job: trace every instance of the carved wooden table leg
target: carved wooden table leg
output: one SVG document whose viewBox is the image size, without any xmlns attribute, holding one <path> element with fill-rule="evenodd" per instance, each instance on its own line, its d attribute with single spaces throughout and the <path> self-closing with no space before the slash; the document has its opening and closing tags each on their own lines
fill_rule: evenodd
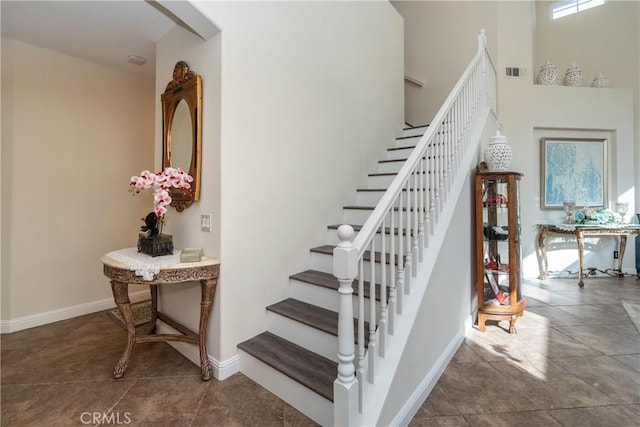
<svg viewBox="0 0 640 427">
<path fill-rule="evenodd" d="M 626 235 L 620 235 L 619 255 L 618 270 L 618 277 L 622 277 L 625 275 L 622 271 L 623 259 L 626 247 L 627 237 Z"/>
<path fill-rule="evenodd" d="M 157 308 L 158 289 L 158 285 L 150 285 L 151 303 L 151 317 L 150 321 L 151 327 L 150 332 L 151 334 L 155 333 L 156 328 L 158 307 Z"/>
<path fill-rule="evenodd" d="M 584 234 L 579 230 L 576 231 L 578 249 L 579 257 L 579 273 L 578 271 L 579 279 L 578 284 L 580 287 L 584 287 L 583 276 L 583 265 L 584 243 Z"/>
<path fill-rule="evenodd" d="M 537 243 L 538 250 L 540 254 L 543 272 L 537 277 L 540 279 L 546 279 L 548 275 L 548 263 L 545 245 L 544 244 L 544 240 L 547 232 L 547 228 L 543 227 L 538 234 Z"/>
<path fill-rule="evenodd" d="M 114 378 L 121 378 L 127 368 L 132 349 L 135 342 L 135 337 L 136 333 L 128 293 L 128 284 L 123 282 L 112 280 L 111 283 L 114 299 L 125 322 L 127 330 L 127 343 L 124 352 L 114 368 L 113 374 Z"/>
<path fill-rule="evenodd" d="M 202 293 L 200 319 L 199 330 L 199 346 L 201 366 L 202 378 L 203 381 L 209 381 L 212 376 L 212 368 L 207 356 L 206 343 L 206 333 L 209 315 L 213 300 L 213 298 L 217 281 L 213 278 L 208 280 L 201 280 L 201 285 Z"/>
</svg>

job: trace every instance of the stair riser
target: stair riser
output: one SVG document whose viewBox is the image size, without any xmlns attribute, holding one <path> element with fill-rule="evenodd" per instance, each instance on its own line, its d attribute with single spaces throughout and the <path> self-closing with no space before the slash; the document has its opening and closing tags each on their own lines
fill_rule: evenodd
<svg viewBox="0 0 640 427">
<path fill-rule="evenodd" d="M 394 150 L 388 150 L 387 153 L 386 159 L 389 160 L 405 159 L 408 158 L 411 153 L 413 149 L 414 148 L 404 148 L 406 149 Z"/>
<path fill-rule="evenodd" d="M 331 272 L 333 269 L 333 257 L 328 255 L 316 253 L 311 253 L 311 264 L 313 269 L 320 271 Z M 370 266 L 369 262 L 364 262 L 364 281 L 370 281 Z M 381 267 L 380 263 L 375 263 L 375 267 L 374 272 L 376 278 L 376 282 L 380 282 L 381 274 Z M 390 268 L 388 264 L 386 266 L 386 270 L 387 284 L 391 283 L 390 280 Z"/>
<path fill-rule="evenodd" d="M 339 295 L 337 291 L 332 289 L 314 285 L 309 283 L 292 280 L 293 284 L 292 298 L 305 302 L 319 306 L 323 308 L 337 312 L 339 311 Z M 354 294 L 352 298 L 353 300 L 353 309 L 354 317 L 358 319 L 358 296 Z M 370 305 L 368 297 L 365 301 L 365 319 L 368 321 L 370 317 Z M 380 302 L 376 300 L 376 313 L 379 313 Z M 357 287 L 357 281 L 353 286 Z"/>
<path fill-rule="evenodd" d="M 341 223 L 346 224 L 350 224 L 363 225 L 371 214 L 372 210 L 348 209 L 343 209 L 343 215 Z"/>
<path fill-rule="evenodd" d="M 358 191 L 356 195 L 356 205 L 361 206 L 375 206 L 380 200 L 384 196 L 384 191 Z M 414 195 L 413 188 L 410 193 L 413 198 Z M 407 194 L 404 191 L 403 194 Z"/>
<path fill-rule="evenodd" d="M 339 242 L 336 231 L 335 229 L 329 229 L 327 232 L 327 244 L 333 245 L 337 245 Z M 377 233 L 374 238 L 375 251 L 379 251 L 381 248 L 382 233 Z M 386 251 L 389 252 L 391 243 L 390 236 L 389 234 L 386 234 L 386 239 L 385 243 Z M 394 239 L 395 247 L 398 248 L 398 236 L 394 234 Z M 406 239 L 406 235 L 403 241 L 403 245 L 405 245 Z"/>
<path fill-rule="evenodd" d="M 344 208 L 343 211 L 343 217 L 341 223 L 346 224 L 363 225 L 366 221 L 373 211 L 372 209 L 356 209 Z M 406 210 L 403 209 L 404 216 L 403 217 L 403 221 L 406 221 Z"/>
<path fill-rule="evenodd" d="M 403 161 L 395 161 L 393 162 L 386 162 L 378 163 L 378 167 L 377 168 L 376 173 L 397 173 L 405 162 Z"/>
<path fill-rule="evenodd" d="M 303 413 L 310 418 L 321 425 L 326 426 L 333 425 L 333 403 L 283 374 L 267 365 L 245 352 L 241 350 L 239 351 L 241 372 L 249 378 L 274 394 Z"/>
<path fill-rule="evenodd" d="M 409 138 L 396 139 L 396 141 L 394 145 L 394 147 L 398 148 L 403 147 L 415 147 L 418 143 L 420 140 L 422 135 L 418 136 Z"/>
<path fill-rule="evenodd" d="M 337 341 L 337 337 L 289 318 L 273 312 L 267 311 L 267 330 L 276 335 L 331 360 L 337 362 L 338 346 Z"/>
<path fill-rule="evenodd" d="M 406 129 L 403 130 L 403 136 L 411 136 L 422 135 L 429 128 L 426 126 L 421 126 L 423 127 L 418 127 Z"/>
<path fill-rule="evenodd" d="M 367 179 L 367 188 L 375 189 L 380 188 L 384 188 L 384 189 L 388 188 L 391 183 L 396 176 L 396 174 L 391 175 L 369 175 Z"/>
</svg>

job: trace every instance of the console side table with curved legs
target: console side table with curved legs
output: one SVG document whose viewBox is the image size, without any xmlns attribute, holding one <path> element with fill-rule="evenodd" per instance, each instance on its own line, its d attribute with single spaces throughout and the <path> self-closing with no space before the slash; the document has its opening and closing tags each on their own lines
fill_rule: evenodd
<svg viewBox="0 0 640 427">
<path fill-rule="evenodd" d="M 201 261 L 189 263 L 177 263 L 160 268 L 158 273 L 150 280 L 146 280 L 136 274 L 129 265 L 113 258 L 107 254 L 101 259 L 104 266 L 104 273 L 111 281 L 112 290 L 115 302 L 125 322 L 127 331 L 127 341 L 124 352 L 116 364 L 113 373 L 114 378 L 121 378 L 128 366 L 134 344 L 145 342 L 166 341 L 174 341 L 190 343 L 199 346 L 202 381 L 209 381 L 212 376 L 212 368 L 207 356 L 206 343 L 206 334 L 209 314 L 213 303 L 216 285 L 220 269 L 220 264 L 218 260 L 204 257 Z M 158 285 L 176 284 L 199 281 L 201 285 L 201 293 L 199 329 L 197 334 L 157 310 Z M 129 299 L 128 290 L 128 284 L 146 285 L 150 286 L 151 300 L 151 318 L 149 322 L 142 326 L 136 331 Z M 156 322 L 157 318 L 161 320 L 181 333 L 179 334 L 155 334 Z"/>
<path fill-rule="evenodd" d="M 618 276 L 623 277 L 624 275 L 622 271 L 623 259 L 626 247 L 627 235 L 640 235 L 640 225 L 636 224 L 597 225 L 559 224 L 538 224 L 537 250 L 541 260 L 542 266 L 542 271 L 538 278 L 545 279 L 549 276 L 547 255 L 545 244 L 545 238 L 549 233 L 575 235 L 577 243 L 579 267 L 578 274 L 578 283 L 579 287 L 584 287 L 584 266 L 583 260 L 585 247 L 584 242 L 585 237 L 592 236 L 619 236 L 619 243 Z M 640 280 L 640 270 L 637 276 Z"/>
</svg>

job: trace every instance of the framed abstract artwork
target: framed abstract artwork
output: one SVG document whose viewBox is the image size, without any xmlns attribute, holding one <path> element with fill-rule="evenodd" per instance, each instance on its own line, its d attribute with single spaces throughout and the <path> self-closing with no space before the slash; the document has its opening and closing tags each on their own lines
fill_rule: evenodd
<svg viewBox="0 0 640 427">
<path fill-rule="evenodd" d="M 563 202 L 574 202 L 576 207 L 595 206 L 605 206 L 607 202 L 607 139 L 581 138 L 541 138 L 541 209 L 563 209 Z"/>
</svg>

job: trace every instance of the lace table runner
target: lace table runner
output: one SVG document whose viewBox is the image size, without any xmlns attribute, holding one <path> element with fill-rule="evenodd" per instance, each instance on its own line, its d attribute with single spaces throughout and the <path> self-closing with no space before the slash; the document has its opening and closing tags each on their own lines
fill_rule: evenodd
<svg viewBox="0 0 640 427">
<path fill-rule="evenodd" d="M 142 277 L 146 281 L 152 281 L 159 272 L 163 268 L 180 263 L 180 251 L 174 250 L 173 254 L 169 255 L 154 257 L 138 252 L 136 248 L 127 248 L 108 253 L 106 256 L 125 265 L 138 276 Z"/>
<path fill-rule="evenodd" d="M 561 230 L 571 232 L 575 231 L 576 227 L 579 226 L 583 228 L 588 228 L 589 226 L 603 228 L 617 229 L 618 228 L 624 228 L 624 224 L 553 224 L 553 226 Z"/>
</svg>

